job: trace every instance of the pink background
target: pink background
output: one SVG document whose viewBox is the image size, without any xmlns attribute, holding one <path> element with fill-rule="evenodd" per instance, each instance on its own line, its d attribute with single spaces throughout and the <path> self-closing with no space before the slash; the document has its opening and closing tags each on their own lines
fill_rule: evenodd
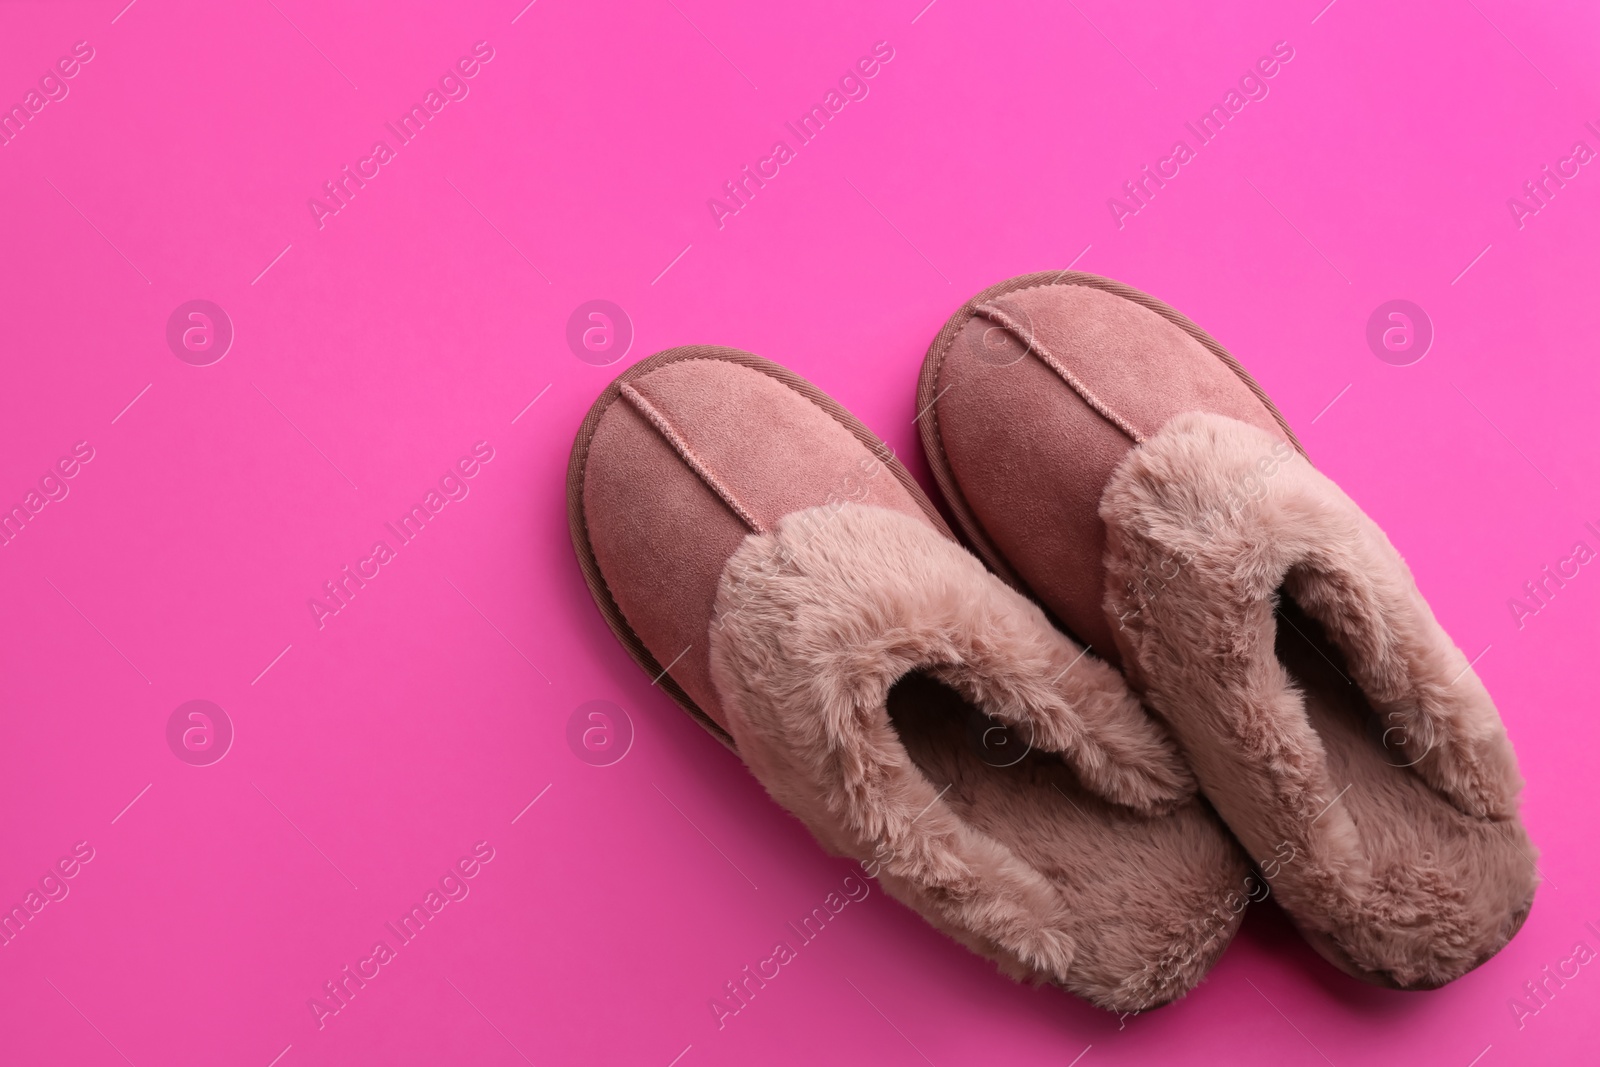
<svg viewBox="0 0 1600 1067">
<path fill-rule="evenodd" d="M 1573 1063 L 1594 1058 L 1600 967 L 1586 967 L 1520 1027 L 1509 1002 L 1581 940 L 1600 950 L 1593 677 L 1600 568 L 1591 563 L 1521 628 L 1507 601 L 1600 525 L 1600 452 L 1594 447 L 1600 166 L 1588 165 L 1520 229 L 1506 201 L 1600 126 L 1600 16 L 1590 4 L 1500 0 L 1197 5 L 926 2 L 736 5 L 707 0 L 410 5 L 104 0 L 0 7 L 0 104 L 16 103 L 81 39 L 95 55 L 0 153 L 4 374 L 0 397 L 0 507 L 20 505 L 55 461 L 86 440 L 95 455 L 0 553 L 5 742 L 0 747 L 0 905 L 14 907 L 81 840 L 95 855 L 0 953 L 0 1062 L 84 1064 L 812 1063 L 981 1064 Z M 619 368 L 665 346 L 715 341 L 791 365 L 843 401 L 924 473 L 912 424 L 915 373 L 928 340 L 969 293 L 1007 276 L 1070 264 L 1150 290 L 1208 327 L 1270 390 L 1318 462 L 1383 524 L 1498 700 L 1527 774 L 1526 815 L 1547 879 L 1526 929 L 1499 957 L 1443 991 L 1406 996 L 1347 981 L 1305 948 L 1272 905 L 1257 908 L 1209 980 L 1180 1004 L 1122 1022 L 1056 991 L 1018 988 L 873 888 L 720 1030 L 707 1002 L 842 882 L 851 866 L 826 857 L 740 766 L 645 679 L 607 632 L 574 566 L 563 503 L 566 451 L 583 412 Z M 720 231 L 706 201 L 777 139 L 879 40 L 895 50 L 869 87 Z M 1281 40 L 1295 55 L 1225 130 L 1120 229 L 1106 203 Z M 494 50 L 468 87 L 321 229 L 306 204 L 480 40 Z M 495 850 L 469 887 L 321 1028 L 308 1003 L 479 840 Z M 307 603 L 480 440 L 496 457 L 321 630 Z M 1425 308 L 1437 337 L 1421 362 L 1393 367 L 1366 347 L 1367 316 L 1394 297 Z M 596 297 L 624 307 L 637 335 L 621 363 L 589 366 L 565 342 L 569 314 Z M 167 348 L 168 315 L 197 297 L 225 308 L 237 335 L 221 362 L 193 367 Z M 192 767 L 167 746 L 167 718 L 191 698 L 220 704 L 237 733 L 221 762 Z M 594 698 L 625 708 L 636 736 L 622 761 L 596 768 L 568 747 L 568 717 Z"/>
</svg>

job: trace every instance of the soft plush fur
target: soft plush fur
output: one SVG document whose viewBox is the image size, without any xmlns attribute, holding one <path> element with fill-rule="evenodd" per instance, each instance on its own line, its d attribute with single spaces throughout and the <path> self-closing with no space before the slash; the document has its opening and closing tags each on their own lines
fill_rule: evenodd
<svg viewBox="0 0 1600 1067">
<path fill-rule="evenodd" d="M 1404 563 L 1378 527 L 1331 482 L 1285 444 L 1262 430 L 1219 415 L 1180 415 L 1126 456 L 1104 491 L 1099 511 L 1107 529 L 1107 606 L 1129 678 L 1171 725 L 1210 800 L 1253 856 L 1268 867 L 1277 896 L 1319 949 L 1351 973 L 1401 987 L 1428 988 L 1453 979 L 1495 953 L 1522 924 L 1537 882 L 1532 850 L 1516 813 L 1520 780 L 1506 732 L 1483 685 L 1429 611 Z"/>
<path fill-rule="evenodd" d="M 1236 930 L 1248 871 L 1241 855 L 1193 792 L 1193 781 L 1172 745 L 1115 672 L 1053 629 L 1039 609 L 988 573 L 977 560 L 923 523 L 887 509 L 845 503 L 799 511 L 746 538 L 722 573 L 711 632 L 710 670 L 740 754 L 775 799 L 799 816 L 828 849 L 866 863 L 888 891 L 1014 977 L 1055 982 L 1110 1010 L 1140 1010 L 1171 1000 L 1196 984 Z M 962 734 L 962 716 L 1005 722 L 1034 748 L 1027 758 L 1002 768 L 984 762 Z"/>
</svg>

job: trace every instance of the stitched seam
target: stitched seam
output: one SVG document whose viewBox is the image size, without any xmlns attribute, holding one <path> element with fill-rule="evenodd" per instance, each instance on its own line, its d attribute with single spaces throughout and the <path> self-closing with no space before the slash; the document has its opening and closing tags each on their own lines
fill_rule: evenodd
<svg viewBox="0 0 1600 1067">
<path fill-rule="evenodd" d="M 752 530 L 758 533 L 768 532 L 764 525 L 757 521 L 753 516 L 700 458 L 665 416 L 630 383 L 626 382 L 620 386 L 620 393 L 646 418 L 697 476 Z"/>
<path fill-rule="evenodd" d="M 662 673 L 654 656 L 627 622 L 616 602 L 615 595 L 601 572 L 592 547 L 593 541 L 586 509 L 580 505 L 576 511 L 583 530 L 582 545 L 578 552 L 580 568 L 604 619 L 637 662 L 653 675 Z M 728 732 L 710 715 L 696 704 L 673 677 L 660 678 L 662 689 L 726 747 L 737 754 L 737 748 Z M 572 512 L 574 488 L 581 502 L 586 481 L 588 448 L 593 436 L 592 427 L 583 442 L 584 462 L 580 467 L 581 473 L 575 483 L 570 473 L 568 479 L 568 499 L 569 517 Z M 605 593 L 605 602 L 600 601 L 599 592 Z M 640 660 L 641 654 L 648 663 Z"/>
<path fill-rule="evenodd" d="M 1024 285 L 995 294 L 996 298 L 1037 288 L 1051 288 L 1064 285 L 1091 288 L 1128 300 L 1155 313 L 1187 334 L 1227 367 L 1252 393 L 1262 404 L 1283 431 L 1289 443 L 1309 461 L 1309 456 L 1280 411 L 1263 388 L 1233 355 L 1180 312 L 1163 304 L 1164 310 L 1152 307 L 1113 288 L 1076 281 L 1062 283 L 1060 279 L 1070 271 L 1062 270 L 1052 280 Z M 1132 288 L 1111 278 L 1099 279 L 1124 289 Z M 1149 294 L 1138 294 L 1150 299 Z M 1001 288 L 1009 283 L 999 283 Z M 975 306 L 974 314 L 980 313 Z"/>
<path fill-rule="evenodd" d="M 1136 443 L 1142 443 L 1147 439 L 1125 419 L 1115 412 L 1067 368 L 1033 336 L 996 304 L 989 302 L 976 309 L 977 313 L 1003 327 L 1021 342 L 1026 350 L 1036 355 L 1094 410 Z"/>
</svg>

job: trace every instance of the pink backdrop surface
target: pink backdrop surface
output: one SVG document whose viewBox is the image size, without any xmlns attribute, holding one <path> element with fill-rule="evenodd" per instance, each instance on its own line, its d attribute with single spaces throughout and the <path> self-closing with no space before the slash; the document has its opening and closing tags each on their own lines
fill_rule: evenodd
<svg viewBox="0 0 1600 1067">
<path fill-rule="evenodd" d="M 909 2 L 734 5 L 715 0 L 422 4 L 103 0 L 0 7 L 1 184 L 0 508 L 15 509 L 0 552 L 4 743 L 0 745 L 0 906 L 23 909 L 0 948 L 0 1061 L 9 1064 L 939 1064 L 1514 1064 L 1594 1061 L 1600 968 L 1574 961 L 1576 944 L 1600 951 L 1594 674 L 1600 570 L 1575 544 L 1600 549 L 1600 452 L 1594 447 L 1600 227 L 1600 15 L 1590 4 L 1498 0 L 1174 4 Z M 1546 880 L 1525 930 L 1499 957 L 1442 991 L 1401 995 L 1339 976 L 1263 904 L 1204 985 L 1172 1007 L 1118 1020 L 1057 991 L 1016 987 L 873 887 L 805 946 L 789 930 L 849 874 L 634 666 L 600 620 L 574 564 L 563 507 L 566 451 L 584 411 L 616 371 L 660 348 L 699 341 L 738 346 L 790 365 L 855 410 L 925 477 L 913 424 L 915 372 L 931 335 L 969 293 L 1014 274 L 1070 265 L 1130 282 L 1178 306 L 1231 348 L 1277 400 L 1317 461 L 1384 526 L 1499 702 L 1529 780 L 1524 807 Z M 799 950 L 735 1015 L 709 1005 L 782 939 Z M 614 703 L 611 740 L 570 741 L 573 715 L 590 700 Z M 1369 345 L 1368 320 L 1389 300 L 1410 300 L 1406 330 Z M 568 343 L 575 311 L 608 300 L 613 331 Z M 833 91 L 842 106 L 808 143 L 788 127 Z M 439 509 L 412 541 L 389 529 L 432 491 Z M 1537 602 L 1524 589 L 1548 568 L 1578 572 Z M 740 202 L 723 188 L 748 166 L 769 178 Z M 419 903 L 431 918 L 411 941 L 390 928 Z M 1216 104 L 1229 121 L 1206 143 L 1190 128 Z"/>
</svg>

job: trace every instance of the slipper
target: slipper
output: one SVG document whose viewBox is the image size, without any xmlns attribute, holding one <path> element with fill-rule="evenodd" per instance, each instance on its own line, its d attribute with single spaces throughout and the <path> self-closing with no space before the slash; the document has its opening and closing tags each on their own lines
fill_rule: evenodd
<svg viewBox="0 0 1600 1067">
<path fill-rule="evenodd" d="M 1037 607 L 993 576 L 955 540 L 929 500 L 881 441 L 823 392 L 780 366 L 734 349 L 697 346 L 661 352 L 624 372 L 597 400 L 579 430 L 568 469 L 568 516 L 578 561 L 601 613 L 641 668 L 697 720 L 738 754 L 772 797 L 800 819 L 829 852 L 856 860 L 892 895 L 1015 979 L 1057 984 L 1108 1010 L 1140 1011 L 1179 997 L 1202 978 L 1237 929 L 1249 889 L 1247 860 L 1202 799 L 1170 739 L 1117 674 L 1052 627 Z"/>
<path fill-rule="evenodd" d="M 1313 468 L 1282 416 L 1238 363 L 1200 328 L 1156 299 L 1119 283 L 1079 272 L 1046 272 L 1012 279 L 978 294 L 947 322 L 928 351 L 919 385 L 920 431 L 934 475 L 964 535 L 983 560 L 1125 675 L 1171 729 L 1206 795 L 1251 856 L 1307 940 L 1336 966 L 1370 982 L 1405 989 L 1436 988 L 1482 963 L 1507 943 L 1527 917 L 1538 876 L 1516 803 L 1522 783 L 1503 724 L 1476 673 L 1435 620 L 1402 559 L 1379 528 L 1332 482 Z"/>
</svg>

